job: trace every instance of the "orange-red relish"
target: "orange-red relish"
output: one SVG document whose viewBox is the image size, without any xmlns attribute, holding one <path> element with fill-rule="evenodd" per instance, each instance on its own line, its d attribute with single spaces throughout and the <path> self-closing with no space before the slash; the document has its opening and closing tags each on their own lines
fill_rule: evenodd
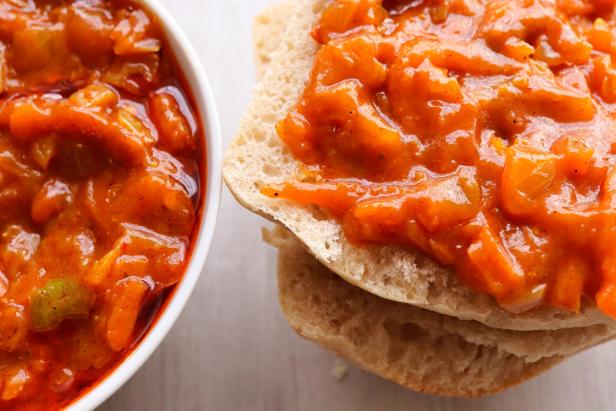
<svg viewBox="0 0 616 411">
<path fill-rule="evenodd" d="M 183 278 L 202 196 L 199 178 L 201 135 L 188 95 L 157 20 L 146 11 L 128 1 L 94 0 L 0 0 L 0 410 L 58 410 L 66 405 L 117 366 L 147 330 L 169 290 Z"/>
<path fill-rule="evenodd" d="M 348 239 L 354 243 L 398 244 L 421 250 L 455 271 L 466 285 L 491 296 L 509 311 L 522 312 L 540 304 L 579 312 L 584 295 L 595 301 L 604 313 L 616 318 L 616 67 L 616 23 L 612 0 L 335 0 L 326 8 L 312 34 L 320 45 L 309 81 L 298 104 L 277 127 L 279 135 L 298 159 L 311 168 L 311 173 L 277 187 L 267 187 L 263 193 L 325 208 L 342 222 Z"/>
</svg>

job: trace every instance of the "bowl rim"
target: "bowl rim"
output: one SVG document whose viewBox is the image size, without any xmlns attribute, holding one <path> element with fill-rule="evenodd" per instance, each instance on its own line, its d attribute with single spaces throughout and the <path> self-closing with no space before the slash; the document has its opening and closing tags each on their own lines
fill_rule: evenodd
<svg viewBox="0 0 616 411">
<path fill-rule="evenodd" d="M 154 324 L 139 343 L 122 361 L 116 368 L 71 403 L 66 406 L 65 411 L 77 411 L 92 410 L 100 405 L 117 391 L 141 368 L 162 342 L 178 318 L 188 301 L 205 266 L 205 261 L 210 249 L 216 226 L 220 206 L 222 186 L 222 138 L 217 108 L 213 92 L 198 54 L 180 26 L 159 0 L 133 0 L 138 4 L 144 7 L 158 18 L 168 42 L 173 50 L 173 54 L 183 73 L 184 78 L 191 86 L 191 92 L 198 109 L 201 123 L 205 133 L 205 145 L 202 149 L 202 154 L 206 160 L 205 192 L 205 201 L 198 230 L 198 235 L 194 242 L 191 258 L 183 278 L 176 288 Z"/>
</svg>

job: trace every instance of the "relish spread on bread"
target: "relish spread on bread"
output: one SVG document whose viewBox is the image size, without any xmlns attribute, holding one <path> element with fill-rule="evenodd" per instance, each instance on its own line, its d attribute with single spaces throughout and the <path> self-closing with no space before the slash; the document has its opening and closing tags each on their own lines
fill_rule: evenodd
<svg viewBox="0 0 616 411">
<path fill-rule="evenodd" d="M 225 156 L 223 172 L 226 184 L 240 204 L 288 229 L 320 263 L 349 283 L 379 297 L 498 328 L 524 331 L 585 327 L 598 324 L 615 325 L 616 321 L 600 310 L 594 298 L 604 286 L 602 268 L 588 263 L 604 251 L 589 247 L 564 247 L 577 241 L 598 242 L 601 234 L 579 223 L 573 236 L 564 229 L 554 234 L 542 226 L 559 215 L 537 220 L 533 215 L 516 216 L 502 206 L 503 169 L 512 162 L 523 174 L 545 158 L 545 172 L 554 171 L 553 183 L 530 199 L 509 180 L 515 207 L 536 206 L 548 198 L 553 206 L 571 206 L 558 200 L 568 190 L 578 189 L 610 155 L 606 146 L 595 146 L 584 174 L 566 167 L 574 165 L 576 143 L 552 137 L 554 133 L 593 146 L 602 138 L 609 139 L 609 128 L 599 133 L 608 122 L 610 105 L 588 84 L 593 120 L 568 122 L 564 118 L 579 115 L 578 110 L 562 110 L 568 102 L 583 93 L 566 72 L 589 73 L 598 57 L 606 59 L 607 54 L 596 50 L 585 34 L 604 22 L 609 25 L 611 4 L 520 3 L 468 2 L 438 3 L 430 1 L 383 1 L 298 0 L 285 6 L 288 16 L 260 16 L 272 23 L 255 29 L 260 80 Z M 479 38 L 479 25 L 489 27 L 488 17 L 496 18 L 491 27 L 518 35 L 535 50 L 543 33 L 548 40 L 576 37 L 591 50 L 587 64 L 567 62 L 553 67 L 533 55 L 523 59 Z M 602 180 L 584 198 L 570 190 L 577 217 L 595 219 L 609 212 L 580 212 L 581 205 L 605 203 Z M 497 117 L 498 111 L 520 114 L 510 123 L 527 127 L 516 136 L 507 134 L 506 116 Z M 436 92 L 441 81 L 444 89 L 459 86 L 458 102 L 445 101 L 450 95 Z M 553 139 L 554 151 L 537 147 L 538 142 L 548 144 L 548 138 L 530 132 L 539 128 Z M 536 185 L 543 172 L 540 168 L 526 181 L 526 187 Z M 524 75 L 532 79 L 524 93 L 518 92 L 523 82 L 513 80 Z M 277 45 L 267 40 L 276 27 L 283 33 Z M 540 24 L 525 29 L 516 22 L 542 19 Z M 360 224 L 354 211 L 360 203 L 365 220 Z M 397 195 L 401 207 L 397 210 L 386 202 Z M 493 96 L 501 87 L 508 103 Z M 560 20 L 562 35 L 556 36 L 555 21 Z M 530 111 L 532 91 L 539 103 Z M 553 86 L 540 80 L 549 77 L 552 71 Z M 351 114 L 339 107 L 359 107 Z M 388 88 L 395 76 L 401 85 Z M 550 92 L 565 102 L 550 101 Z M 503 63 L 505 74 L 493 74 Z M 528 245 L 528 254 L 514 253 Z M 492 98 L 491 110 L 481 106 Z M 541 259 L 555 260 L 554 268 Z M 560 50 L 574 50 L 572 43 Z M 473 135 L 469 121 L 477 126 Z M 411 65 L 412 55 L 420 59 Z"/>
<path fill-rule="evenodd" d="M 345 281 L 318 261 L 299 240 L 307 240 L 306 235 L 295 237 L 296 227 L 290 232 L 277 225 L 273 230 L 263 229 L 263 239 L 278 249 L 278 283 L 280 303 L 283 312 L 291 327 L 301 336 L 369 371 L 412 390 L 441 395 L 469 397 L 490 394 L 527 380 L 577 353 L 614 337 L 616 329 L 602 324 L 572 328 L 548 329 L 522 332 L 490 327 L 475 321 L 468 321 L 435 312 L 436 303 L 426 309 L 382 298 Z M 291 0 L 268 8 L 255 18 L 253 37 L 258 78 L 269 77 L 266 84 L 281 78 L 288 81 L 290 77 L 270 68 L 283 62 L 284 67 L 298 61 L 307 79 L 311 64 L 300 55 L 293 59 L 288 58 L 290 50 L 298 47 L 298 39 L 293 33 L 297 28 L 297 20 L 289 17 L 310 9 Z M 259 162 L 248 162 L 246 147 L 259 148 L 258 138 L 275 153 L 283 145 L 275 132 L 263 140 L 268 125 L 276 116 L 267 115 L 268 109 L 280 113 L 282 105 L 270 98 L 265 106 L 261 98 L 270 88 L 260 85 L 256 97 L 264 120 L 238 135 L 228 155 L 228 161 L 225 169 L 230 170 L 239 163 L 245 175 L 255 178 L 250 167 Z M 281 172 L 275 165 L 291 163 L 283 150 L 271 162 L 260 164 L 263 177 L 283 178 L 289 171 Z M 276 213 L 286 225 L 293 227 L 287 216 L 297 203 L 287 201 Z M 229 172 L 226 179 L 239 200 L 243 201 L 236 181 Z M 311 1 L 314 14 L 324 2 Z M 300 30 L 309 39 L 309 24 L 304 24 Z M 533 315 L 549 316 L 540 307 L 535 309 Z M 299 82 L 288 89 L 300 94 Z M 301 227 L 313 225 L 304 215 Z M 323 236 L 331 249 L 334 240 Z M 444 294 L 454 288 L 450 286 L 439 290 Z M 491 319 L 495 326 L 508 323 Z M 447 277 L 447 272 L 438 272 L 434 276 Z M 543 321 L 548 327 L 555 325 L 554 321 Z M 311 57 L 313 49 L 308 46 L 307 56 Z M 272 204 L 281 206 L 280 200 L 272 200 Z M 516 320 L 531 313 L 518 314 Z M 578 321 L 584 314 L 573 317 Z M 272 88 L 278 93 L 284 89 Z"/>
<path fill-rule="evenodd" d="M 394 244 L 423 251 L 444 266 L 453 267 L 464 285 L 495 298 L 505 309 L 517 314 L 541 304 L 578 313 L 584 295 L 594 300 L 605 314 L 616 317 L 616 143 L 614 124 L 616 93 L 616 71 L 613 67 L 613 5 L 611 1 L 455 0 L 420 1 L 334 0 L 323 11 L 311 35 L 318 44 L 310 77 L 295 108 L 277 125 L 277 133 L 305 169 L 284 183 L 263 188 L 262 193 L 320 207 L 342 224 L 347 240 L 354 244 Z"/>
</svg>

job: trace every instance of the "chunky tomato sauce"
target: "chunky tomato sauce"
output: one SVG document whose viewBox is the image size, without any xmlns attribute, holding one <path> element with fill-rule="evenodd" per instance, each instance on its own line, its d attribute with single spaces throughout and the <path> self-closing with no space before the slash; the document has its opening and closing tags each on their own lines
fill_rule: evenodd
<svg viewBox="0 0 616 411">
<path fill-rule="evenodd" d="M 119 363 L 144 333 L 169 289 L 180 281 L 186 267 L 202 197 L 200 182 L 202 135 L 186 90 L 157 20 L 131 2 L 102 0 L 0 0 L 0 410 L 34 410 L 62 408 Z"/>
<path fill-rule="evenodd" d="M 306 165 L 304 175 L 279 187 L 264 188 L 265 194 L 323 207 L 340 220 L 350 241 L 357 243 L 396 244 L 422 250 L 446 266 L 454 268 L 465 285 L 494 297 L 504 308 L 517 313 L 541 304 L 577 312 L 585 295 L 607 314 L 616 318 L 616 121 L 616 23 L 613 0 L 336 0 L 327 7 L 312 35 L 320 45 L 310 80 L 297 106 L 277 127 L 278 133 L 296 157 Z"/>
</svg>

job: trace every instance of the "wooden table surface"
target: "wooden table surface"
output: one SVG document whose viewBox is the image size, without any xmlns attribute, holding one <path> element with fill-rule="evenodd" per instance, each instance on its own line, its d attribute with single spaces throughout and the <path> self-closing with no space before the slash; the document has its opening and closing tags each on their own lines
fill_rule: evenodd
<svg viewBox="0 0 616 411">
<path fill-rule="evenodd" d="M 132 380 L 102 407 L 99 411 L 181 411 L 204 410 L 209 411 L 248 410 L 252 411 L 365 410 L 496 410 L 503 411 L 516 410 L 567 411 L 616 409 L 616 343 L 608 344 L 582 354 L 531 382 L 501 394 L 478 400 L 445 399 L 410 392 L 350 366 L 347 378 L 339 382 L 331 376 L 336 358 L 296 336 L 287 325 L 278 307 L 275 280 L 275 252 L 260 241 L 260 228 L 268 223 L 239 207 L 225 190 L 215 241 L 203 275 L 186 309 L 166 340 L 149 361 Z M 254 81 L 251 41 L 252 17 L 273 0 L 163 0 L 192 40 L 204 63 L 217 99 L 225 144 L 232 135 L 249 100 Z"/>
</svg>

